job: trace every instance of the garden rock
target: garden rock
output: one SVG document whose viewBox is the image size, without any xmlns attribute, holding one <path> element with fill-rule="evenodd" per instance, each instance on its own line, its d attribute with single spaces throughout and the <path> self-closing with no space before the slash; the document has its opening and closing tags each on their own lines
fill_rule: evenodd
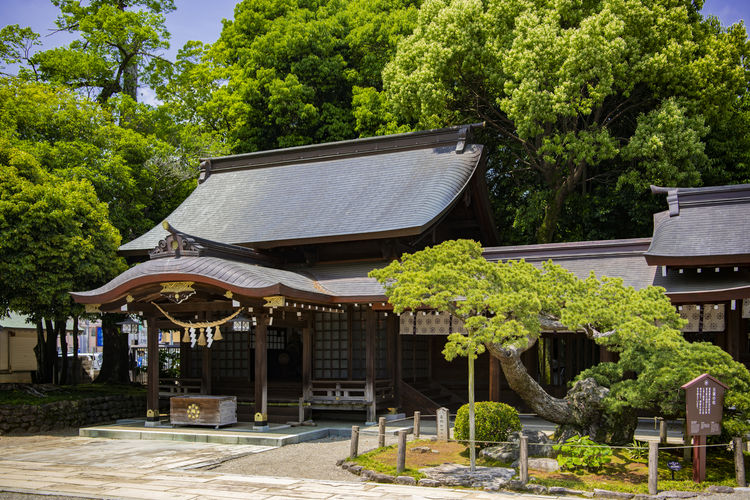
<svg viewBox="0 0 750 500">
<path fill-rule="evenodd" d="M 478 466 L 473 473 L 469 466 L 447 463 L 436 467 L 419 469 L 430 479 L 436 480 L 443 484 L 450 486 L 458 486 L 480 488 L 500 488 L 505 486 L 512 478 L 516 473 L 515 469 L 494 467 L 486 467 Z"/>
<path fill-rule="evenodd" d="M 729 494 L 734 493 L 735 489 L 729 486 L 719 485 L 711 485 L 705 490 L 710 493 Z"/>
<path fill-rule="evenodd" d="M 520 454 L 520 432 L 515 432 L 510 434 L 508 439 L 508 443 L 485 448 L 480 451 L 480 456 L 503 462 L 511 462 L 518 459 Z M 544 432 L 538 431 L 526 431 L 529 455 L 533 456 L 554 458 L 555 454 L 553 447 L 554 442 L 550 440 Z"/>
<path fill-rule="evenodd" d="M 362 466 L 356 465 L 352 465 L 348 467 L 348 469 L 349 471 L 355 474 L 360 474 L 363 468 Z"/>
<path fill-rule="evenodd" d="M 427 478 L 423 478 L 418 481 L 418 485 L 420 486 L 433 487 L 438 487 L 442 485 L 440 481 L 432 479 Z"/>
<path fill-rule="evenodd" d="M 598 489 L 594 489 L 594 497 L 603 498 L 607 498 L 628 500 L 633 498 L 634 494 L 630 493 L 613 491 Z"/>
<path fill-rule="evenodd" d="M 552 458 L 529 458 L 528 461 L 528 469 L 533 470 L 548 472 L 554 472 L 560 470 L 560 466 L 556 459 Z"/>
<path fill-rule="evenodd" d="M 583 495 L 585 491 L 579 490 L 571 489 L 563 487 L 549 487 L 548 493 L 552 495 Z"/>
<path fill-rule="evenodd" d="M 417 483 L 416 479 L 410 476 L 397 476 L 394 481 L 396 484 L 409 485 L 416 485 Z"/>
<path fill-rule="evenodd" d="M 668 491 L 664 491 L 657 494 L 657 498 L 692 498 L 696 497 L 701 493 L 697 492 L 681 491 L 670 490 Z"/>
<path fill-rule="evenodd" d="M 393 483 L 395 479 L 391 476 L 387 474 L 375 472 L 371 472 L 369 480 L 380 483 Z"/>
<path fill-rule="evenodd" d="M 424 453 L 428 453 L 432 452 L 431 448 L 427 446 L 418 446 L 420 447 L 415 447 L 411 449 L 411 451 L 424 454 Z"/>
</svg>

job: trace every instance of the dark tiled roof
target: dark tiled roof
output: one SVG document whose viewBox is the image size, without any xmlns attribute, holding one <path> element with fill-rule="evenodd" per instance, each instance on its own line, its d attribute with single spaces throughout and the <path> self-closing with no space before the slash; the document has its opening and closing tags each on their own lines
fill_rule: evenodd
<svg viewBox="0 0 750 500">
<path fill-rule="evenodd" d="M 743 264 L 750 263 L 750 184 L 699 188 L 663 188 L 651 187 L 654 193 L 667 195 L 669 210 L 654 216 L 654 231 L 651 245 L 645 255 L 649 264 L 680 265 Z"/>
<path fill-rule="evenodd" d="M 744 268 L 724 267 L 717 268 L 713 267 L 703 268 L 675 268 L 669 267 L 665 277 L 660 270 L 656 275 L 653 284 L 665 288 L 674 303 L 688 303 L 715 300 L 725 300 L 750 297 L 750 270 Z"/>
<path fill-rule="evenodd" d="M 208 282 L 214 282 L 218 285 L 224 285 L 243 290 L 260 290 L 281 286 L 311 294 L 328 295 L 316 287 L 313 280 L 298 273 L 213 257 L 183 257 L 155 259 L 138 264 L 122 273 L 105 285 L 97 289 L 83 292 L 72 292 L 73 297 L 79 302 L 99 301 L 103 297 L 108 297 L 107 302 L 125 294 L 134 287 L 145 284 L 150 284 L 173 280 L 186 280 L 192 277 L 202 278 Z"/>
<path fill-rule="evenodd" d="M 483 146 L 466 143 L 466 127 L 366 139 L 212 159 L 204 162 L 200 185 L 166 220 L 188 234 L 222 243 L 239 244 L 260 248 L 308 242 L 339 241 L 420 234 L 450 208 L 464 190 L 480 162 Z M 124 253 L 138 253 L 153 249 L 167 234 L 159 224 L 143 235 L 119 248 Z"/>
<path fill-rule="evenodd" d="M 646 238 L 634 239 L 594 241 L 499 247 L 485 248 L 483 254 L 490 261 L 523 259 L 536 265 L 550 260 L 570 271 L 580 278 L 586 278 L 592 270 L 597 276 L 621 277 L 625 285 L 639 289 L 652 285 L 656 268 L 648 266 L 643 255 L 650 241 Z"/>
</svg>

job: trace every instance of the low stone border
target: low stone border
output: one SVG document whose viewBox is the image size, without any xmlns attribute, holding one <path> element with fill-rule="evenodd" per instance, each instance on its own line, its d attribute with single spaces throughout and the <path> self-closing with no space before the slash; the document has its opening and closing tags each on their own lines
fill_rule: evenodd
<svg viewBox="0 0 750 500">
<path fill-rule="evenodd" d="M 0 405 L 0 434 L 9 433 L 33 433 L 55 429 L 83 426 L 126 418 L 139 417 L 144 415 L 146 410 L 146 395 L 113 395 L 96 397 L 78 400 L 65 400 L 39 405 Z"/>
<path fill-rule="evenodd" d="M 656 495 L 638 494 L 596 489 L 592 492 L 561 487 L 549 487 L 532 483 L 523 484 L 517 480 L 509 480 L 504 484 L 502 489 L 524 492 L 540 495 L 551 495 L 582 496 L 592 498 L 601 498 L 617 500 L 652 500 L 685 499 L 714 494 L 735 494 L 740 495 L 747 492 L 750 488 L 734 488 L 727 486 L 711 485 L 703 491 L 662 491 Z M 336 462 L 337 466 L 361 477 L 363 481 L 432 487 L 449 486 L 447 487 L 463 486 L 472 487 L 472 485 L 462 483 L 462 478 L 455 478 L 449 481 L 433 478 L 423 478 L 418 481 L 410 476 L 394 476 L 369 470 L 351 461 L 341 459 Z M 484 491 L 500 491 L 501 488 L 495 485 L 480 486 Z M 453 467 L 468 467 L 451 464 L 444 464 L 440 467 L 449 465 Z"/>
</svg>

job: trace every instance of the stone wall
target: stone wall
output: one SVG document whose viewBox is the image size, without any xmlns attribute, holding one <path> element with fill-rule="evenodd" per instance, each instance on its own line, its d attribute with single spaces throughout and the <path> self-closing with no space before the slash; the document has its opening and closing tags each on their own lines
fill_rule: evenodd
<svg viewBox="0 0 750 500">
<path fill-rule="evenodd" d="M 61 401 L 39 405 L 0 405 L 0 434 L 13 433 L 33 433 L 55 429 L 76 427 L 114 421 L 122 418 L 143 417 L 146 412 L 146 395 L 135 396 L 127 395 L 114 395 L 69 401 Z"/>
</svg>

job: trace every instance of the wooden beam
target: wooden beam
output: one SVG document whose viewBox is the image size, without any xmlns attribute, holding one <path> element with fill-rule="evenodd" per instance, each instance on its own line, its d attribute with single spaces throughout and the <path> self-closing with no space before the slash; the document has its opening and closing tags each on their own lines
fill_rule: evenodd
<svg viewBox="0 0 750 500">
<path fill-rule="evenodd" d="M 255 329 L 255 375 L 254 388 L 255 410 L 256 414 L 259 413 L 263 416 L 262 421 L 267 423 L 267 325 L 268 317 L 265 315 L 258 315 L 257 320 L 257 325 Z"/>
<path fill-rule="evenodd" d="M 302 387 L 303 397 L 305 401 L 310 401 L 312 394 L 312 380 L 313 334 L 312 321 L 309 321 L 308 325 L 302 329 L 302 342 L 303 346 L 302 353 Z"/>
<path fill-rule="evenodd" d="M 743 332 L 742 329 L 743 322 L 742 317 L 742 300 L 737 300 L 735 310 L 731 310 L 731 302 L 725 303 L 725 315 L 726 321 L 725 326 L 726 346 L 726 350 L 732 357 L 735 361 L 739 361 L 741 341 Z"/>
<path fill-rule="evenodd" d="M 489 401 L 500 402 L 501 400 L 501 389 L 500 385 L 501 379 L 501 373 L 500 360 L 490 354 L 489 357 L 490 361 L 489 366 Z"/>
<path fill-rule="evenodd" d="M 159 398 L 158 394 L 159 386 L 159 357 L 158 330 L 155 319 L 150 317 L 147 321 L 147 354 L 148 358 L 147 373 L 147 422 L 155 423 L 159 423 Z"/>
<path fill-rule="evenodd" d="M 366 328 L 366 373 L 365 398 L 369 403 L 367 409 L 367 422 L 374 422 L 376 417 L 375 381 L 376 377 L 376 363 L 377 319 L 377 313 L 370 309 L 365 312 Z"/>
</svg>

